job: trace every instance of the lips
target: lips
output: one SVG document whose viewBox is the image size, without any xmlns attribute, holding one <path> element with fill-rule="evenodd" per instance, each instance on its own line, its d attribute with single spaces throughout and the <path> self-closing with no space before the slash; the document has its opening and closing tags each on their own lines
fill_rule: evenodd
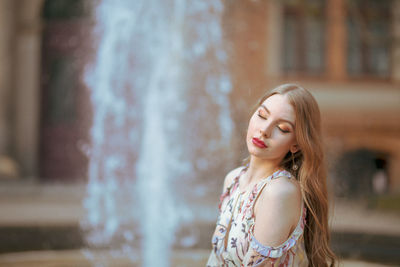
<svg viewBox="0 0 400 267">
<path fill-rule="evenodd" d="M 263 141 L 257 138 L 252 138 L 252 143 L 256 146 L 260 148 L 266 148 L 267 146 Z"/>
</svg>

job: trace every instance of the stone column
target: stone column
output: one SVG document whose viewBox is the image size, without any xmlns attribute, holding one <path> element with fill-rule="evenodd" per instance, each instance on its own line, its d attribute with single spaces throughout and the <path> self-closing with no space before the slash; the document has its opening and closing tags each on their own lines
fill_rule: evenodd
<svg viewBox="0 0 400 267">
<path fill-rule="evenodd" d="M 41 68 L 40 64 L 41 46 L 41 12 L 43 0 L 20 0 L 17 7 L 18 13 L 18 28 L 16 34 L 16 62 L 15 85 L 15 139 L 17 160 L 22 164 L 22 175 L 26 177 L 33 177 L 37 176 L 38 162 L 38 153 L 39 127 L 40 123 L 39 118 L 40 110 L 39 106 L 40 94 L 40 72 Z"/>
<path fill-rule="evenodd" d="M 0 179 L 15 178 L 19 176 L 18 165 L 13 157 L 14 141 L 12 137 L 14 135 L 13 128 L 13 114 L 12 110 L 13 96 L 14 58 L 15 22 L 15 1 L 11 0 L 0 0 Z"/>
<path fill-rule="evenodd" d="M 10 110 L 12 101 L 11 89 L 12 87 L 13 55 L 13 34 L 14 22 L 13 15 L 14 9 L 13 0 L 1 0 L 0 3 L 0 155 L 6 155 L 10 153 L 11 118 L 11 114 Z"/>
<path fill-rule="evenodd" d="M 345 8 L 344 0 L 328 0 L 327 3 L 327 51 L 326 55 L 327 63 L 327 73 L 330 78 L 334 80 L 340 80 L 345 78 L 347 66 L 346 57 L 347 38 Z"/>
<path fill-rule="evenodd" d="M 392 46 L 392 80 L 398 83 L 400 82 L 400 0 L 396 0 L 391 4 L 393 5 L 392 10 L 392 32 L 393 36 L 392 41 L 393 39 Z"/>
<path fill-rule="evenodd" d="M 282 36 L 283 26 L 283 20 L 282 5 L 281 1 L 273 0 L 268 0 L 267 21 L 267 75 L 271 77 L 277 77 L 281 74 L 282 66 L 282 48 L 283 40 Z"/>
</svg>

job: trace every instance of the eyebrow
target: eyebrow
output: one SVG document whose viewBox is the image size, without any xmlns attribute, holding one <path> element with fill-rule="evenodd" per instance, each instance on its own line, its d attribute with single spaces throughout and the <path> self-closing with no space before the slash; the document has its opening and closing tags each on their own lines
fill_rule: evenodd
<svg viewBox="0 0 400 267">
<path fill-rule="evenodd" d="M 287 122 L 287 123 L 291 124 L 292 127 L 295 128 L 293 123 L 291 121 L 284 119 L 280 118 L 279 121 Z M 263 104 L 260 106 L 263 107 L 267 112 L 267 113 L 271 114 L 271 113 L 267 107 Z"/>
</svg>

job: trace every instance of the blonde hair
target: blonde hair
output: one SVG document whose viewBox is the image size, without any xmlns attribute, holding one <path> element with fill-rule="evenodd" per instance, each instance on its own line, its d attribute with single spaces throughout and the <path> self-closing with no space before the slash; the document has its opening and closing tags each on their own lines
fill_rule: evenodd
<svg viewBox="0 0 400 267">
<path fill-rule="evenodd" d="M 284 84 L 275 88 L 263 96 L 258 103 L 258 107 L 269 97 L 275 94 L 286 95 L 296 114 L 295 125 L 295 136 L 300 150 L 293 154 L 294 158 L 294 163 L 299 167 L 296 172 L 292 169 L 293 161 L 291 151 L 287 153 L 281 163 L 281 167 L 292 173 L 300 183 L 303 198 L 307 208 L 307 214 L 304 232 L 305 247 L 310 266 L 324 267 L 325 266 L 335 266 L 336 261 L 336 257 L 329 245 L 330 237 L 328 222 L 327 174 L 324 164 L 324 155 L 322 142 L 320 110 L 316 101 L 309 91 L 295 84 Z"/>
</svg>

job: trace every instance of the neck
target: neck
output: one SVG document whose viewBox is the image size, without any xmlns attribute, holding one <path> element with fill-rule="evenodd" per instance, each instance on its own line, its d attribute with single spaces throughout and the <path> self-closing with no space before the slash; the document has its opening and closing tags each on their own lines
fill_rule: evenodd
<svg viewBox="0 0 400 267">
<path fill-rule="evenodd" d="M 279 169 L 280 169 L 280 167 L 276 162 L 263 160 L 255 157 L 251 156 L 250 161 L 246 174 L 249 183 L 252 182 L 256 182 L 272 174 Z"/>
</svg>

